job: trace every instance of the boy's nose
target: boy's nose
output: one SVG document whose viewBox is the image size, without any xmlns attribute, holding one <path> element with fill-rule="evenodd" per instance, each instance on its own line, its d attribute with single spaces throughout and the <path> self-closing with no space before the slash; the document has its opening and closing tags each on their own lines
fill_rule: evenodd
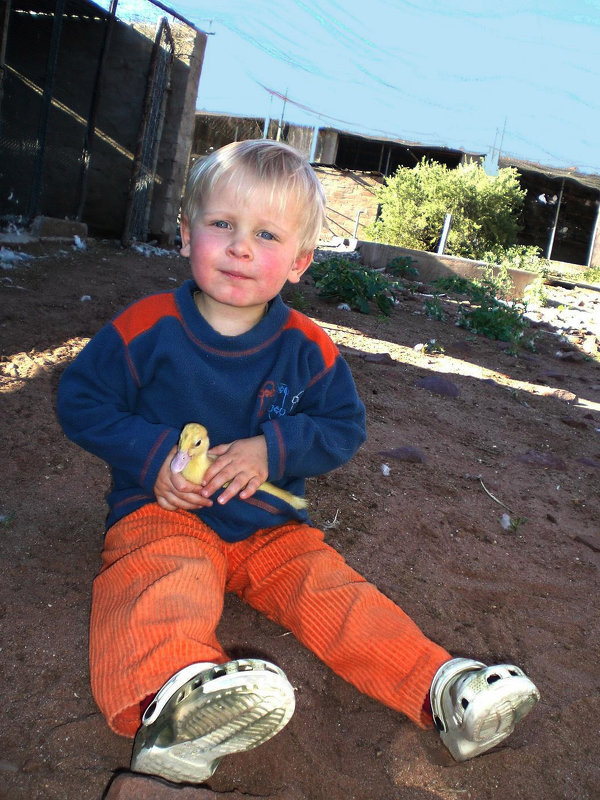
<svg viewBox="0 0 600 800">
<path fill-rule="evenodd" d="M 227 248 L 229 254 L 237 258 L 242 258 L 246 259 L 251 257 L 251 247 L 247 236 L 240 234 L 233 236 Z"/>
</svg>

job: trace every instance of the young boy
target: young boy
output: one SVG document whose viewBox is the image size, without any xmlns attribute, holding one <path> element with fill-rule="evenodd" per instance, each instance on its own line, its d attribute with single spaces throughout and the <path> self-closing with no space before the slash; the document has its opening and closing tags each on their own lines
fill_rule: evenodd
<svg viewBox="0 0 600 800">
<path fill-rule="evenodd" d="M 178 781 L 202 782 L 211 775 L 222 756 L 251 749 L 279 732 L 294 713 L 294 692 L 281 669 L 260 659 L 229 660 L 215 636 L 226 591 L 232 591 L 273 620 L 289 629 L 341 677 L 423 727 L 435 727 L 456 760 L 477 756 L 504 739 L 540 696 L 523 671 L 511 665 L 491 667 L 470 659 L 455 659 L 425 636 L 401 610 L 352 569 L 310 524 L 308 514 L 258 489 L 265 479 L 302 496 L 305 478 L 334 469 L 350 459 L 365 439 L 365 414 L 347 364 L 321 328 L 285 305 L 278 294 L 286 282 L 297 283 L 308 267 L 325 218 L 324 193 L 308 162 L 287 145 L 261 139 L 230 144 L 193 166 L 182 209 L 182 254 L 190 259 L 192 279 L 175 290 L 154 295 L 134 303 L 97 334 L 65 372 L 59 388 L 58 414 L 67 436 L 110 464 L 113 479 L 102 568 L 94 583 L 90 629 L 90 669 L 94 697 L 114 732 L 135 738 L 132 769 Z M 181 428 L 190 421 L 203 423 L 209 434 L 215 459 L 198 486 L 171 469 Z"/>
</svg>

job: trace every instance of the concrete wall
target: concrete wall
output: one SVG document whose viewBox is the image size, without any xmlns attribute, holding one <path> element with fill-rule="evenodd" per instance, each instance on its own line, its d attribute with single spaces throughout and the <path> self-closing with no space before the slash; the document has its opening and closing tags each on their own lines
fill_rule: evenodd
<svg viewBox="0 0 600 800">
<path fill-rule="evenodd" d="M 433 253 L 371 242 L 367 241 L 360 241 L 357 246 L 363 263 L 374 268 L 385 268 L 394 258 L 408 256 L 413 259 L 412 265 L 418 270 L 420 280 L 427 282 L 439 278 L 453 275 L 469 279 L 480 277 L 483 270 L 487 265 L 483 262 L 446 255 L 441 256 Z M 509 270 L 514 289 L 513 298 L 522 297 L 526 288 L 537 280 L 538 274 L 521 270 Z"/>
</svg>

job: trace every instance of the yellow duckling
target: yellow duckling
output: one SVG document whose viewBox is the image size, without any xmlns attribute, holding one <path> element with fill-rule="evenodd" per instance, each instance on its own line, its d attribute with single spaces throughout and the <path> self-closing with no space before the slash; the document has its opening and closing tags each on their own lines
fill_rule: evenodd
<svg viewBox="0 0 600 800">
<path fill-rule="evenodd" d="M 200 485 L 209 466 L 217 457 L 207 453 L 210 445 L 207 429 L 203 425 L 196 423 L 189 423 L 183 428 L 178 445 L 178 451 L 171 464 L 171 470 L 176 473 L 180 473 L 190 482 Z M 307 507 L 307 501 L 303 498 L 295 495 L 268 482 L 260 484 L 259 489 L 283 500 L 296 509 L 301 509 Z"/>
</svg>

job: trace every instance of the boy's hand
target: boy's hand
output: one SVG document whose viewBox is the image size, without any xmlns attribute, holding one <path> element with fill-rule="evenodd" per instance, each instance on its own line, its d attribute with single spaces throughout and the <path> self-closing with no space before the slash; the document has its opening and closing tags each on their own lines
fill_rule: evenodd
<svg viewBox="0 0 600 800">
<path fill-rule="evenodd" d="M 170 468 L 171 463 L 177 452 L 177 448 L 173 447 L 162 465 L 154 485 L 154 493 L 158 504 L 164 509 L 173 511 L 178 509 L 193 510 L 202 507 L 212 506 L 213 502 L 201 493 L 201 487 L 185 479 L 181 474 L 173 473 Z"/>
<path fill-rule="evenodd" d="M 219 504 L 224 504 L 239 493 L 240 499 L 246 499 L 254 494 L 259 487 L 268 478 L 268 457 L 266 439 L 262 434 L 251 438 L 237 440 L 228 444 L 222 444 L 210 449 L 209 454 L 217 457 L 205 473 L 203 484 L 202 494 L 206 499 L 227 483 L 229 484 L 218 497 Z"/>
</svg>

